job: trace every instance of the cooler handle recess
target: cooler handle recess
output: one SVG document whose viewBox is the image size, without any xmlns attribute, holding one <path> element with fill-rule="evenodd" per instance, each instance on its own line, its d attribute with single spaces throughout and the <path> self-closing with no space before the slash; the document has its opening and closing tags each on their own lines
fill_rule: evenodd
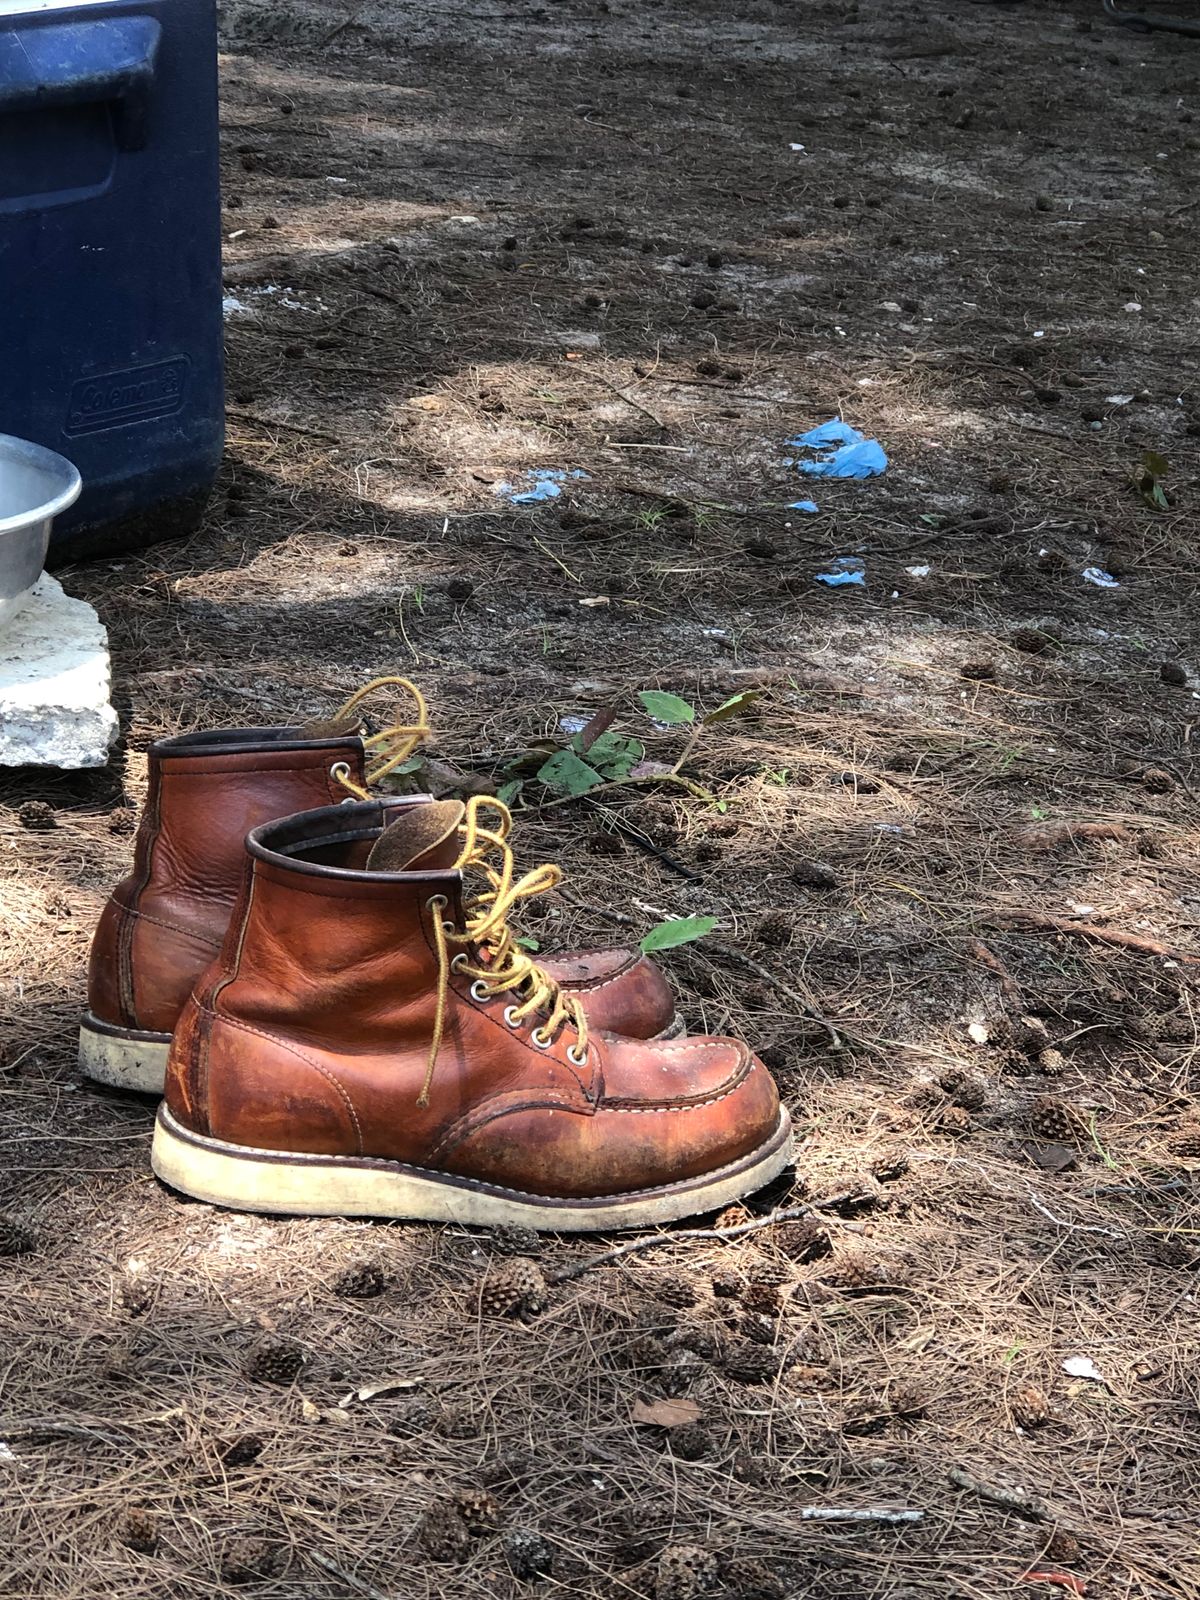
<svg viewBox="0 0 1200 1600">
<path fill-rule="evenodd" d="M 115 101 L 114 133 L 119 147 L 128 151 L 145 147 L 148 104 L 161 34 L 160 23 L 149 17 L 123 17 L 52 26 L 32 25 L 0 31 L 0 114 Z"/>
</svg>

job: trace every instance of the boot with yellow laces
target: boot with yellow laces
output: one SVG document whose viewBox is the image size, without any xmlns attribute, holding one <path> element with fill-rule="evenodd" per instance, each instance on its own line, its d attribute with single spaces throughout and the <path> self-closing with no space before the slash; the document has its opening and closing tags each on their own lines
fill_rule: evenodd
<svg viewBox="0 0 1200 1600">
<path fill-rule="evenodd" d="M 153 1146 L 153 1168 L 164 1181 L 197 1198 L 241 1209 L 310 1215 L 360 1215 L 576 1231 L 655 1225 L 727 1204 L 776 1177 L 790 1158 L 790 1124 L 767 1070 L 739 1040 L 706 1037 L 647 1042 L 596 1031 L 582 1003 L 516 943 L 508 917 L 559 881 L 556 867 L 515 875 L 503 806 L 478 799 L 403 807 L 379 801 L 322 808 L 255 829 L 246 840 L 250 871 L 221 952 L 177 1022 Z"/>
<path fill-rule="evenodd" d="M 361 797 L 410 757 L 430 731 L 425 703 L 418 689 L 404 678 L 385 677 L 365 685 L 330 720 L 283 728 L 232 728 L 159 740 L 149 751 L 149 793 L 136 837 L 133 869 L 112 893 L 99 922 L 89 962 L 88 1007 L 80 1027 L 80 1066 L 86 1076 L 108 1085 L 160 1094 L 172 1030 L 189 993 L 219 950 L 241 885 L 247 832 L 267 822 L 322 805 Z M 635 950 L 606 949 L 575 952 L 544 964 L 557 983 L 581 1000 L 594 1026 L 644 1038 L 681 1032 L 668 984 L 652 963 Z M 370 736 L 362 734 L 363 702 L 382 691 L 399 689 L 413 700 L 414 714 Z M 428 805 L 428 796 L 396 801 L 398 808 Z"/>
</svg>

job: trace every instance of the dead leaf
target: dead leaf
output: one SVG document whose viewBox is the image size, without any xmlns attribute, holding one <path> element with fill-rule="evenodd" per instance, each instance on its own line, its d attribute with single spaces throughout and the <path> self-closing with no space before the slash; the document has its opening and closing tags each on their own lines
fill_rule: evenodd
<svg viewBox="0 0 1200 1600">
<path fill-rule="evenodd" d="M 596 597 L 584 598 L 579 599 L 579 605 L 586 608 L 591 608 L 608 607 L 611 603 L 610 597 L 606 595 Z"/>
<path fill-rule="evenodd" d="M 968 1036 L 975 1044 L 984 1045 L 989 1041 L 990 1034 L 986 1025 L 978 1022 L 972 1022 L 968 1028 Z"/>
<path fill-rule="evenodd" d="M 324 1419 L 342 1426 L 349 1424 L 351 1420 L 349 1412 L 340 1407 L 327 1408 L 324 1414 Z"/>
<path fill-rule="evenodd" d="M 413 397 L 407 402 L 413 407 L 430 413 L 441 413 L 447 409 L 446 402 L 442 397 L 435 395 L 422 395 Z"/>
<path fill-rule="evenodd" d="M 632 1420 L 636 1423 L 648 1424 L 665 1428 L 673 1428 L 697 1422 L 702 1414 L 699 1405 L 693 1400 L 686 1398 L 673 1398 L 646 1402 L 639 1399 L 632 1408 Z"/>
<path fill-rule="evenodd" d="M 376 1383 L 363 1386 L 347 1394 L 340 1403 L 343 1408 L 350 1406 L 355 1401 L 363 1402 L 388 1394 L 411 1390 L 421 1386 L 421 1380 L 410 1378 L 397 1377 L 380 1380 Z"/>
<path fill-rule="evenodd" d="M 585 755 L 599 736 L 611 727 L 616 718 L 616 709 L 605 707 L 595 712 L 578 734 L 576 740 L 579 752 Z"/>
<path fill-rule="evenodd" d="M 309 1422 L 319 1421 L 321 1416 L 320 1410 L 308 1397 L 300 1396 L 301 1414 L 304 1421 Z"/>
</svg>

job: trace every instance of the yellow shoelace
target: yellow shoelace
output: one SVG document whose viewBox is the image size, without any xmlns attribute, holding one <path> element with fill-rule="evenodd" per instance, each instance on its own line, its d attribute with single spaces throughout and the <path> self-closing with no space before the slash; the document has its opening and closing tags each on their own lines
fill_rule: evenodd
<svg viewBox="0 0 1200 1600">
<path fill-rule="evenodd" d="M 355 692 L 331 719 L 332 724 L 346 723 L 369 696 L 384 688 L 399 688 L 410 696 L 416 707 L 416 718 L 410 723 L 395 723 L 363 739 L 364 748 L 376 758 L 367 762 L 365 773 L 365 785 L 375 785 L 407 760 L 430 734 L 426 701 L 419 690 L 409 679 L 398 676 L 382 676 L 371 681 Z M 371 798 L 368 788 L 355 784 L 343 762 L 334 767 L 334 774 L 348 792 L 363 801 Z"/>
<path fill-rule="evenodd" d="M 429 901 L 439 968 L 434 1032 L 418 1106 L 426 1106 L 444 1030 L 451 972 L 471 978 L 473 996 L 482 1002 L 510 993 L 517 998 L 504 1011 L 504 1021 L 515 1029 L 537 1014 L 541 1019 L 530 1035 L 535 1047 L 547 1050 L 568 1024 L 578 1037 L 565 1053 L 574 1066 L 586 1065 L 589 1026 L 580 1000 L 563 994 L 560 987 L 517 942 L 508 924 L 509 911 L 521 902 L 550 891 L 562 880 L 562 869 L 549 863 L 535 867 L 514 881 L 514 857 L 507 841 L 512 825 L 511 813 L 499 800 L 477 795 L 467 802 L 465 819 L 460 826 L 462 844 L 454 870 L 478 869 L 488 881 L 488 888 L 463 900 L 464 925 L 461 931 L 442 917 L 449 900 L 440 894 Z M 495 813 L 494 826 L 486 826 L 479 815 L 484 810 Z M 450 955 L 451 946 L 465 946 L 480 959 L 472 960 L 466 949 Z M 499 868 L 489 858 L 499 854 Z"/>
</svg>

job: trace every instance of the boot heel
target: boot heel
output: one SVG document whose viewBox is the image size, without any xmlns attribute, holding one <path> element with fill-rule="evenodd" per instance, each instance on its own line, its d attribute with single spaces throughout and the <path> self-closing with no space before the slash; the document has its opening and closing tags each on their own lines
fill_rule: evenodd
<svg viewBox="0 0 1200 1600">
<path fill-rule="evenodd" d="M 78 1060 L 81 1072 L 85 1077 L 108 1086 L 161 1096 L 163 1092 L 171 1035 L 121 1028 L 103 1022 L 86 1012 L 80 1023 Z"/>
</svg>

